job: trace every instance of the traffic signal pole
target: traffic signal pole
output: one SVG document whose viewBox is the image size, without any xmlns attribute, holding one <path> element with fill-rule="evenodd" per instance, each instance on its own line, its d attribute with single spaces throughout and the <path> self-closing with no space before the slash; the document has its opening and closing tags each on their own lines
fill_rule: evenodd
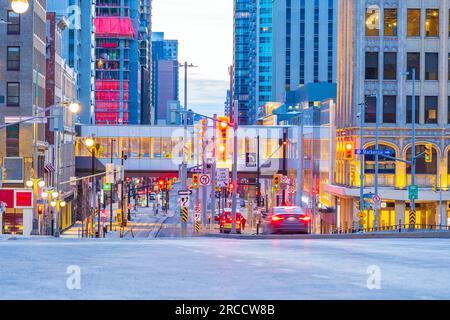
<svg viewBox="0 0 450 320">
<path fill-rule="evenodd" d="M 233 188 L 232 193 L 232 228 L 231 233 L 236 234 L 236 221 L 237 199 L 237 169 L 238 139 L 237 135 L 238 123 L 238 111 L 237 113 L 238 105 L 236 101 L 233 110 L 233 130 L 234 134 L 233 151 L 232 177 Z"/>
</svg>

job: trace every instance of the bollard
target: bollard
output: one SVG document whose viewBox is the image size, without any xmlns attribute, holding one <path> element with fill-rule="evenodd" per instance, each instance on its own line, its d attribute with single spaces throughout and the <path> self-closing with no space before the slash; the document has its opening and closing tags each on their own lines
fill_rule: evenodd
<svg viewBox="0 0 450 320">
<path fill-rule="evenodd" d="M 259 235 L 259 227 L 260 225 L 258 221 L 256 228 L 257 230 L 257 235 Z"/>
</svg>

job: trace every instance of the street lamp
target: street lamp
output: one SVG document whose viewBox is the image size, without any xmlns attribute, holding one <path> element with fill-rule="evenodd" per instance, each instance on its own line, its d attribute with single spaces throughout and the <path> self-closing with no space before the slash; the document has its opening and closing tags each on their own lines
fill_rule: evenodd
<svg viewBox="0 0 450 320">
<path fill-rule="evenodd" d="M 68 105 L 68 109 L 74 114 L 76 114 L 80 112 L 81 108 L 81 106 L 79 102 L 70 102 Z"/>
<path fill-rule="evenodd" d="M 11 0 L 11 6 L 14 12 L 18 14 L 22 14 L 26 12 L 28 10 L 29 6 L 28 0 Z"/>
</svg>

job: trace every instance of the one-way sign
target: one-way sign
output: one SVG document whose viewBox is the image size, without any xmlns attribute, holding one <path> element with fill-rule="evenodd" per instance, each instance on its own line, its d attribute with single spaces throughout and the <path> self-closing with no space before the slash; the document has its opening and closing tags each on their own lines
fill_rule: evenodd
<svg viewBox="0 0 450 320">
<path fill-rule="evenodd" d="M 192 195 L 192 190 L 180 190 L 179 192 L 178 190 L 178 195 L 182 196 L 183 195 L 189 196 Z"/>
</svg>

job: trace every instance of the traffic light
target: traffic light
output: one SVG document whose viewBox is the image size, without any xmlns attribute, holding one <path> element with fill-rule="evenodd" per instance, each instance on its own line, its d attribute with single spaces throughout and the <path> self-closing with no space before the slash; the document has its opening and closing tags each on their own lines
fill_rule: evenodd
<svg viewBox="0 0 450 320">
<path fill-rule="evenodd" d="M 165 181 L 163 179 L 159 179 L 158 184 L 158 186 L 160 190 L 164 190 L 165 188 Z"/>
<path fill-rule="evenodd" d="M 280 175 L 274 175 L 273 180 L 273 189 L 276 191 L 280 190 L 280 184 L 281 180 Z"/>
<path fill-rule="evenodd" d="M 218 123 L 218 129 L 219 133 L 218 137 L 219 155 L 219 160 L 222 161 L 226 161 L 227 159 L 227 148 L 228 134 L 230 119 L 229 117 L 217 117 Z"/>
<path fill-rule="evenodd" d="M 177 177 L 173 177 L 172 181 L 174 182 L 172 183 L 177 183 L 178 179 Z"/>
<path fill-rule="evenodd" d="M 39 204 L 38 207 L 38 214 L 41 215 L 44 213 L 44 206 L 43 204 Z"/>
<path fill-rule="evenodd" d="M 172 180 L 168 179 L 166 184 L 168 184 L 166 186 L 167 190 L 170 190 L 168 191 L 172 190 Z"/>
<path fill-rule="evenodd" d="M 204 139 L 207 132 L 208 126 L 208 120 L 205 118 L 204 118 L 200 120 L 201 128 L 201 134 L 202 140 Z"/>
<path fill-rule="evenodd" d="M 432 153 L 433 149 L 432 144 L 426 144 L 425 147 L 425 153 L 424 155 L 426 164 L 427 163 L 431 163 L 432 161 Z"/>
<path fill-rule="evenodd" d="M 192 188 L 194 189 L 198 189 L 199 187 L 199 175 L 197 174 L 193 174 L 192 177 Z"/>
<path fill-rule="evenodd" d="M 231 183 L 229 185 L 229 192 L 232 193 L 234 189 L 234 185 L 235 184 Z"/>
<path fill-rule="evenodd" d="M 347 160 L 353 160 L 354 158 L 354 142 L 350 141 L 346 141 L 348 142 L 345 142 L 344 153 L 344 159 Z"/>
<path fill-rule="evenodd" d="M 111 189 L 111 184 L 109 183 L 105 183 L 104 186 L 104 191 L 110 191 Z"/>
</svg>

